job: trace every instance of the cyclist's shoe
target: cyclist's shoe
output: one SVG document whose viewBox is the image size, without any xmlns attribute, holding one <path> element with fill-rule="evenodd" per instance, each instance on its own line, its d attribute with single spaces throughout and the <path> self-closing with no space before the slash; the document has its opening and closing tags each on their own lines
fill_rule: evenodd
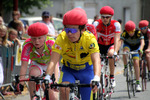
<svg viewBox="0 0 150 100">
<path fill-rule="evenodd" d="M 110 84 L 113 89 L 116 85 L 115 78 L 110 78 Z"/>
<path fill-rule="evenodd" d="M 136 87 L 136 92 L 140 92 L 142 90 L 140 84 L 137 84 Z"/>
<path fill-rule="evenodd" d="M 148 72 L 148 80 L 150 80 L 150 72 Z"/>
<path fill-rule="evenodd" d="M 127 68 L 124 68 L 124 72 L 123 75 L 126 76 L 127 74 Z"/>
</svg>

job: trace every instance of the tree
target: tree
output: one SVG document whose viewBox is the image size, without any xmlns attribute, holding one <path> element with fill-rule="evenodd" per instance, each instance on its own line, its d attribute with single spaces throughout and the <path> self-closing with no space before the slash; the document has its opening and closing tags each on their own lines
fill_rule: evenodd
<svg viewBox="0 0 150 100">
<path fill-rule="evenodd" d="M 18 0 L 18 8 L 21 13 L 29 14 L 30 15 L 34 14 L 34 12 L 31 12 L 30 9 L 34 8 L 32 7 L 37 7 L 39 9 L 43 8 L 41 7 L 53 6 L 53 2 L 49 0 Z M 13 9 L 13 0 L 3 0 L 2 5 L 3 3 L 3 10 L 6 10 L 4 12 L 8 13 L 12 11 Z"/>
</svg>

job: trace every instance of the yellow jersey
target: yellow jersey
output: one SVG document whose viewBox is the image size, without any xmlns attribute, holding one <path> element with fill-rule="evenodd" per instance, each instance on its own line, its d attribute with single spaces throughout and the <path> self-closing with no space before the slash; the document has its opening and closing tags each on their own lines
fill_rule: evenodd
<svg viewBox="0 0 150 100">
<path fill-rule="evenodd" d="M 59 53 L 62 57 L 63 58 L 62 63 L 67 67 L 69 67 L 75 70 L 78 70 L 85 69 L 87 66 L 92 65 L 91 56 L 92 53 L 96 53 L 97 51 L 99 54 L 99 47 L 97 41 L 95 37 L 92 33 L 88 31 L 84 31 L 81 36 L 79 41 L 76 43 L 72 43 L 68 38 L 65 31 L 63 31 L 63 32 L 59 34 L 52 48 L 52 51 L 55 52 Z"/>
</svg>

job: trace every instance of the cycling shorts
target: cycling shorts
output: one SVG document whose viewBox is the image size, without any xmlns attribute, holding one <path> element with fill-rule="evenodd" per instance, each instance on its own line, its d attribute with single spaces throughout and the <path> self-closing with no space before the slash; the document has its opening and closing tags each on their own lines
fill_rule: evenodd
<svg viewBox="0 0 150 100">
<path fill-rule="evenodd" d="M 110 49 L 114 49 L 114 44 L 108 45 L 104 45 L 98 44 L 99 46 L 100 54 L 104 55 L 108 55 L 107 54 Z"/>
<path fill-rule="evenodd" d="M 126 48 L 130 51 L 138 51 L 140 49 L 140 45 L 137 49 L 134 49 L 128 45 L 124 43 L 123 48 L 123 49 Z M 133 54 L 132 57 L 134 59 L 139 59 L 139 54 Z"/>
<path fill-rule="evenodd" d="M 81 84 L 90 84 L 90 81 L 93 79 L 94 75 L 93 69 L 93 65 L 89 66 L 87 66 L 86 69 L 77 71 L 78 70 L 74 70 L 68 67 L 64 66 L 62 68 L 60 76 L 59 83 L 64 82 L 76 83 L 75 82 L 75 80 L 79 80 Z M 82 87 L 80 88 L 80 92 L 82 99 L 83 100 L 90 100 L 91 90 L 91 88 L 89 87 Z"/>
<path fill-rule="evenodd" d="M 47 66 L 48 65 L 41 65 L 36 62 L 32 61 L 30 66 L 29 69 L 29 70 L 33 67 L 34 67 L 38 68 L 40 72 L 40 76 L 42 76 L 44 72 L 45 70 L 46 72 Z"/>
</svg>

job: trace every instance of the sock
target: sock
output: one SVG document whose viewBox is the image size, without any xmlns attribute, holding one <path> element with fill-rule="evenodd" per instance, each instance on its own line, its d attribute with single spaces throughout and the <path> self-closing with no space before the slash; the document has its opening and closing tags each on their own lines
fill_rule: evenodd
<svg viewBox="0 0 150 100">
<path fill-rule="evenodd" d="M 140 84 L 139 80 L 136 80 L 136 84 Z"/>
<path fill-rule="evenodd" d="M 110 75 L 110 79 L 114 78 L 114 75 Z"/>
</svg>

